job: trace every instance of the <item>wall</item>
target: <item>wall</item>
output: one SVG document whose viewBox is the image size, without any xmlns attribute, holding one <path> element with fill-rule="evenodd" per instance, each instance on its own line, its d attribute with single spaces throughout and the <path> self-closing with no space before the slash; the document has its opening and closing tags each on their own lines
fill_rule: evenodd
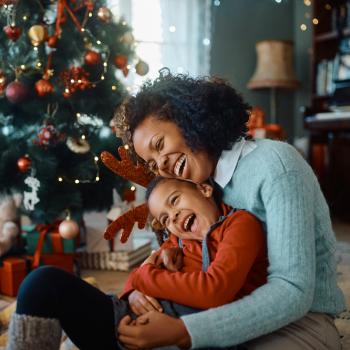
<svg viewBox="0 0 350 350">
<path fill-rule="evenodd" d="M 309 43 L 305 43 L 299 48 L 299 41 L 305 40 L 296 22 L 302 21 L 303 11 L 305 6 L 302 0 L 284 0 L 279 4 L 272 0 L 221 0 L 220 7 L 213 6 L 212 29 L 211 74 L 227 78 L 237 90 L 239 90 L 250 104 L 261 106 L 265 111 L 268 118 L 270 107 L 270 96 L 268 90 L 250 90 L 245 86 L 254 73 L 256 61 L 255 43 L 262 40 L 275 39 L 297 40 L 295 51 L 302 58 L 296 57 L 296 70 L 298 78 L 302 78 L 304 85 L 307 77 L 305 70 L 305 46 Z M 305 103 L 306 96 L 303 85 L 302 90 L 296 92 L 277 90 L 277 114 L 278 120 L 286 130 L 290 141 L 294 138 L 296 129 L 298 136 L 302 131 L 301 113 L 296 114 L 297 107 L 295 101 L 300 105 Z"/>
</svg>

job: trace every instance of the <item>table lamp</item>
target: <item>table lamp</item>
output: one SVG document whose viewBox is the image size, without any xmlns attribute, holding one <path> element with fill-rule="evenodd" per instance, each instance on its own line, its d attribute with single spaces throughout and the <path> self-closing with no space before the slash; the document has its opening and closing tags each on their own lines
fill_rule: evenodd
<svg viewBox="0 0 350 350">
<path fill-rule="evenodd" d="M 254 74 L 246 86 L 250 89 L 270 89 L 270 109 L 271 123 L 277 124 L 276 109 L 276 88 L 293 90 L 299 87 L 299 83 L 293 70 L 293 44 L 291 41 L 283 40 L 265 40 L 256 43 L 257 61 L 257 65 Z"/>
</svg>

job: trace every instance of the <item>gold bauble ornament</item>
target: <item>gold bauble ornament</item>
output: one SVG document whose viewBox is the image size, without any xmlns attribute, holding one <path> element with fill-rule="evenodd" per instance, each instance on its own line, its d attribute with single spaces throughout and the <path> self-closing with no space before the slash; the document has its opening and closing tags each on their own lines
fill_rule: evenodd
<svg viewBox="0 0 350 350">
<path fill-rule="evenodd" d="M 46 30 L 44 26 L 42 25 L 34 25 L 29 29 L 28 34 L 28 35 L 31 41 L 32 45 L 37 46 L 41 44 L 45 39 L 46 35 Z"/>
<path fill-rule="evenodd" d="M 76 221 L 70 219 L 70 216 L 67 216 L 66 219 L 61 222 L 58 229 L 59 233 L 63 239 L 72 239 L 76 237 L 79 233 L 79 226 Z"/>
<path fill-rule="evenodd" d="M 149 66 L 145 61 L 139 60 L 135 67 L 136 71 L 137 74 L 141 76 L 142 76 L 146 75 L 149 71 Z"/>
<path fill-rule="evenodd" d="M 135 40 L 133 34 L 131 32 L 127 32 L 122 36 L 121 41 L 126 44 L 129 45 L 133 44 Z"/>
<path fill-rule="evenodd" d="M 105 7 L 102 7 L 98 9 L 97 15 L 99 19 L 107 23 L 111 21 L 112 17 L 112 14 L 109 8 Z"/>
</svg>

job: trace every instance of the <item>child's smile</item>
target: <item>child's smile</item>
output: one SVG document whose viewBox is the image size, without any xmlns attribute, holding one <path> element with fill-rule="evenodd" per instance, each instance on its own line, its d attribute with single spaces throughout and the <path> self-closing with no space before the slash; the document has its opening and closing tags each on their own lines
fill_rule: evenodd
<svg viewBox="0 0 350 350">
<path fill-rule="evenodd" d="M 187 181 L 172 179 L 165 179 L 158 183 L 151 193 L 148 202 L 149 208 L 151 213 L 154 217 L 162 226 L 167 228 L 170 232 L 183 239 L 193 239 L 202 240 L 211 227 L 218 219 L 220 215 L 219 209 L 212 197 L 212 187 L 207 184 L 197 184 Z"/>
</svg>

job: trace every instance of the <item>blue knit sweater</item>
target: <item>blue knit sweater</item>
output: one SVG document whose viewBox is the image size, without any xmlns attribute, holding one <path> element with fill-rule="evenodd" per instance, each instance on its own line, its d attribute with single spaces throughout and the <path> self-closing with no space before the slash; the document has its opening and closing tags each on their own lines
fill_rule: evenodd
<svg viewBox="0 0 350 350">
<path fill-rule="evenodd" d="M 344 309 L 344 298 L 336 283 L 336 267 L 334 258 L 335 240 L 331 225 L 329 210 L 313 171 L 292 146 L 281 142 L 266 140 L 259 140 L 255 149 L 239 161 L 231 180 L 224 189 L 224 201 L 234 207 L 248 210 L 254 214 L 266 225 L 269 263 L 268 275 L 268 283 L 243 299 L 221 307 L 182 317 L 192 341 L 192 348 L 212 346 L 222 347 L 239 344 L 276 330 L 302 317 L 309 311 L 337 314 Z"/>
</svg>

